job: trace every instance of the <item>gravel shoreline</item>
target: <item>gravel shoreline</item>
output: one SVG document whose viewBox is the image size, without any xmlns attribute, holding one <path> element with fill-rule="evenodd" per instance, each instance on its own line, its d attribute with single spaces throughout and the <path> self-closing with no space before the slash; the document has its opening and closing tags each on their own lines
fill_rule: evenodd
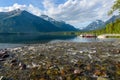
<svg viewBox="0 0 120 80">
<path fill-rule="evenodd" d="M 47 44 L 35 44 L 29 45 L 22 47 L 13 48 L 3 49 L 0 50 L 0 80 L 46 80 L 120 80 L 120 43 L 119 41 L 115 41 L 113 42 L 99 42 L 87 43 L 67 42 L 45 43 Z"/>
</svg>

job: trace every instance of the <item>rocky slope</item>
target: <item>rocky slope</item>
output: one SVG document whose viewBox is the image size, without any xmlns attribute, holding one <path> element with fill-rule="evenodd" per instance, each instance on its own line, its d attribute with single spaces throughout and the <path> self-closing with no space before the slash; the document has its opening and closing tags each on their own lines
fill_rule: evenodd
<svg viewBox="0 0 120 80">
<path fill-rule="evenodd" d="M 67 24 L 64 24 L 64 26 L 60 24 L 55 25 L 55 24 L 40 17 L 34 15 L 26 11 L 24 11 L 17 9 L 19 10 L 15 10 L 10 12 L 1 12 L 0 15 L 0 33 L 28 33 L 43 32 L 51 32 L 66 31 L 76 31 L 77 29 L 72 26 L 68 26 Z"/>
</svg>

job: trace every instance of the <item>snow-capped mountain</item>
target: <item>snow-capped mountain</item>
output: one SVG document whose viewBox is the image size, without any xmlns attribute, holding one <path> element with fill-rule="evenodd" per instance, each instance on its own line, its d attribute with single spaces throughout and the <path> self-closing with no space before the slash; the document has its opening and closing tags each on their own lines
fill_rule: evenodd
<svg viewBox="0 0 120 80">
<path fill-rule="evenodd" d="M 56 21 L 56 20 L 46 15 L 41 15 L 40 17 L 47 21 L 53 22 Z"/>
<path fill-rule="evenodd" d="M 75 27 L 71 25 L 66 23 L 63 21 L 58 21 L 46 15 L 41 15 L 40 17 L 47 21 L 48 21 L 54 25 L 55 26 L 59 28 L 61 28 L 65 30 L 66 31 L 74 31 L 79 30 L 75 28 L 73 28 Z"/>
<path fill-rule="evenodd" d="M 83 29 L 81 30 L 88 31 L 92 30 L 96 30 L 100 29 L 105 28 L 105 27 L 107 24 L 115 22 L 117 19 L 120 19 L 120 15 L 113 15 L 111 18 L 104 22 L 105 21 L 99 20 L 94 21 L 87 26 Z"/>
<path fill-rule="evenodd" d="M 0 19 L 4 19 L 8 18 L 21 14 L 22 10 L 18 9 L 16 10 L 15 10 L 8 12 L 0 12 Z"/>
<path fill-rule="evenodd" d="M 82 30 L 84 30 L 87 31 L 100 29 L 104 27 L 105 23 L 105 22 L 101 20 L 97 20 L 91 23 L 86 27 Z"/>
<path fill-rule="evenodd" d="M 66 24 L 60 23 L 51 18 L 47 16 L 44 16 L 44 18 L 39 17 L 28 12 L 27 11 L 18 9 L 19 10 L 15 10 L 8 12 L 0 12 L 0 33 L 19 33 L 17 32 L 22 33 L 29 33 L 44 32 L 51 32 L 66 31 L 76 31 L 77 29 L 72 26 L 68 24 Z"/>
</svg>

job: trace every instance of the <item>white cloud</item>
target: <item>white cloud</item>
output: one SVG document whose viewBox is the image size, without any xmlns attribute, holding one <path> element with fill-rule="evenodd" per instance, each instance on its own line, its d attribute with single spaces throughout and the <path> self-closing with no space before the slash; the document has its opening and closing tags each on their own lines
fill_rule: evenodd
<svg viewBox="0 0 120 80">
<path fill-rule="evenodd" d="M 26 5 L 20 5 L 16 3 L 14 4 L 12 5 L 14 6 L 4 7 L 0 7 L 0 12 L 6 12 L 14 10 L 20 8 L 21 9 L 25 9 L 26 7 Z"/>
<path fill-rule="evenodd" d="M 39 8 L 35 7 L 31 4 L 27 7 L 27 11 L 28 11 L 38 16 L 39 16 L 43 13 L 42 12 Z"/>
<path fill-rule="evenodd" d="M 6 12 L 11 11 L 17 9 L 26 10 L 38 16 L 40 16 L 42 12 L 39 8 L 36 7 L 31 4 L 29 6 L 25 5 L 21 5 L 17 3 L 13 4 L 12 6 L 6 7 L 0 7 L 0 12 Z"/>
<path fill-rule="evenodd" d="M 63 20 L 68 22 L 69 23 L 73 24 L 82 23 L 88 21 L 93 21 L 97 19 L 101 19 L 106 20 L 104 19 L 108 18 L 107 13 L 110 9 L 112 5 L 115 0 L 110 0 L 112 1 L 106 0 L 67 0 L 65 3 L 57 5 L 52 2 L 53 1 L 48 0 L 44 0 L 43 4 L 45 8 L 44 14 L 45 12 L 45 14 L 50 16 L 58 20 Z"/>
<path fill-rule="evenodd" d="M 27 5 L 20 5 L 16 3 L 12 6 L 6 7 L 0 7 L 0 12 L 1 12 L 5 11 L 3 12 L 9 11 L 20 8 L 21 9 L 26 10 L 38 16 L 42 15 L 40 14 L 45 14 L 58 20 L 62 20 L 74 25 L 80 23 L 82 23 L 97 20 L 95 19 L 100 19 L 104 20 L 108 19 L 107 13 L 110 9 L 115 0 L 110 0 L 112 1 L 108 0 L 68 0 L 64 3 L 60 4 L 56 4 L 55 5 L 54 0 L 44 0 L 43 3 L 44 10 L 39 9 L 39 8 L 32 5 L 33 4 Z"/>
</svg>

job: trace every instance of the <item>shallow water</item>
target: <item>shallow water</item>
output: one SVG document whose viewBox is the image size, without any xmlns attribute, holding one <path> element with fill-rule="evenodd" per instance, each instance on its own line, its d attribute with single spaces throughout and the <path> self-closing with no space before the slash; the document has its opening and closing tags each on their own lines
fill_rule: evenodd
<svg viewBox="0 0 120 80">
<path fill-rule="evenodd" d="M 0 43 L 0 49 L 11 48 L 20 47 L 26 45 L 24 44 L 18 44 L 6 43 Z"/>
<path fill-rule="evenodd" d="M 105 39 L 91 38 L 84 38 L 77 36 L 79 37 L 73 36 L 68 36 L 54 35 L 55 36 L 51 35 L 0 35 L 0 49 L 8 48 L 12 48 L 26 45 L 27 44 L 32 44 L 45 43 L 52 42 L 50 43 L 59 42 L 81 42 L 79 43 L 88 42 L 99 42 L 110 41 L 114 41 L 118 39 L 113 38 Z"/>
<path fill-rule="evenodd" d="M 68 39 L 68 41 L 75 42 L 83 42 L 81 43 L 86 42 L 103 42 L 106 41 L 104 42 L 110 41 L 108 42 L 118 40 L 118 38 L 107 38 L 103 39 L 95 38 L 86 38 L 80 37 L 76 37 L 72 39 Z"/>
</svg>

